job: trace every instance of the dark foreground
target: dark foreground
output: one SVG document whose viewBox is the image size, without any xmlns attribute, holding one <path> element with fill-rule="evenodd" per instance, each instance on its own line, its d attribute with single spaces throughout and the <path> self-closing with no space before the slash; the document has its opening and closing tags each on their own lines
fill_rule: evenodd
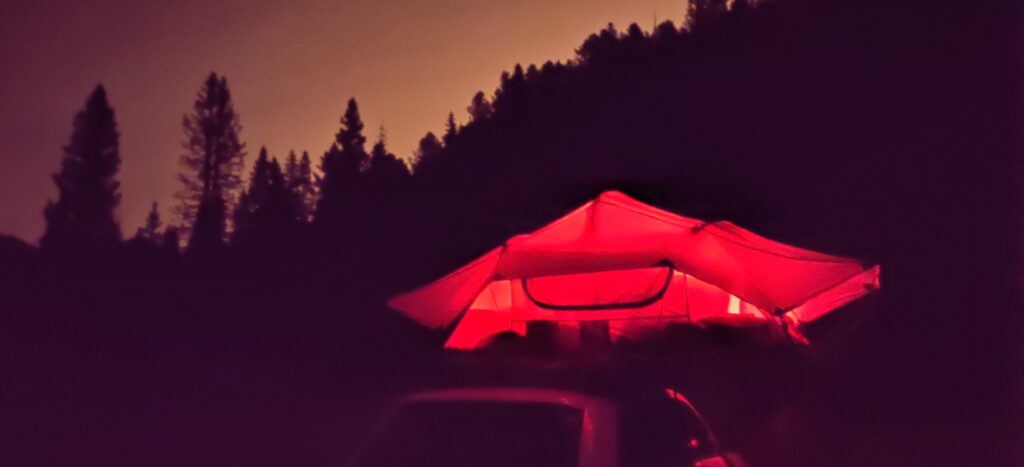
<svg viewBox="0 0 1024 467">
<path fill-rule="evenodd" d="M 522 361 L 485 353 L 474 357 L 441 353 L 439 339 L 383 308 L 372 290 L 331 289 L 330 297 L 315 283 L 233 285 L 191 296 L 126 273 L 14 281 L 7 297 L 21 297 L 0 314 L 0 363 L 3 377 L 2 464 L 15 466 L 258 465 L 342 466 L 384 408 L 402 393 L 418 389 L 471 384 L 552 385 L 597 388 L 662 385 L 683 390 L 705 415 L 727 449 L 742 453 L 752 465 L 971 465 L 971 454 L 998 462 L 1008 458 L 1008 439 L 978 437 L 967 425 L 952 431 L 942 420 L 964 421 L 961 411 L 981 406 L 974 402 L 933 405 L 925 393 L 920 406 L 911 405 L 904 374 L 890 375 L 885 355 L 872 349 L 871 326 L 886 310 L 884 293 L 838 312 L 838 317 L 809 331 L 816 344 L 810 350 L 787 345 L 762 346 L 733 335 L 679 331 L 665 340 L 572 359 Z M 182 290 L 196 290 L 200 282 L 185 275 L 175 279 Z M 978 422 L 1000 421 L 1000 414 L 977 413 Z M 115 298 L 96 292 L 108 284 L 121 292 Z M 947 445 L 958 438 L 971 443 L 971 450 Z M 340 311 L 350 307 L 366 310 L 363 316 Z M 949 384 L 961 384 L 966 376 L 950 375 Z"/>
</svg>

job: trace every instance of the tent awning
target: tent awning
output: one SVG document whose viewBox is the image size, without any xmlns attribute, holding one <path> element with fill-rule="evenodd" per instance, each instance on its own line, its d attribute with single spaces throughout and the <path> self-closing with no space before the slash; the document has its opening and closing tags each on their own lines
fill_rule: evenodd
<svg viewBox="0 0 1024 467">
<path fill-rule="evenodd" d="M 531 234 L 517 236 L 472 262 L 433 283 L 391 299 L 389 305 L 426 326 L 443 330 L 462 317 L 446 347 L 473 348 L 500 332 L 522 332 L 527 321 L 555 321 L 567 323 L 607 319 L 613 337 L 632 335 L 631 330 L 658 327 L 671 322 L 748 324 L 771 323 L 794 329 L 801 323 L 812 321 L 879 287 L 879 266 L 866 267 L 856 260 L 819 253 L 769 240 L 728 222 L 706 222 L 669 213 L 612 190 Z"/>
</svg>

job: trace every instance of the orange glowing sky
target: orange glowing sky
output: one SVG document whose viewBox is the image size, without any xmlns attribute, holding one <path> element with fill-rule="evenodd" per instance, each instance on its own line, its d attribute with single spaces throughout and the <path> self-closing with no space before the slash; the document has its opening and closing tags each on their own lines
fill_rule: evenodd
<svg viewBox="0 0 1024 467">
<path fill-rule="evenodd" d="M 153 200 L 159 201 L 165 221 L 170 221 L 182 135 L 180 123 L 204 77 L 212 70 L 227 76 L 244 129 L 242 135 L 252 155 L 264 144 L 273 155 L 284 156 L 290 149 L 309 150 L 316 161 L 332 140 L 347 97 L 358 98 L 371 141 L 384 124 L 392 151 L 408 157 L 420 137 L 428 131 L 439 131 L 449 110 L 464 123 L 466 106 L 477 89 L 492 93 L 501 71 L 523 64 L 571 58 L 576 45 L 610 21 L 622 28 L 634 21 L 649 30 L 654 19 L 681 22 L 686 0 L 474 0 L 417 1 L 413 0 L 292 1 L 114 0 L 67 1 L 43 0 L 30 4 L 0 6 L 0 91 L 0 233 L 12 234 L 34 243 L 42 233 L 42 206 L 57 193 L 49 177 L 59 166 L 62 148 L 70 133 L 72 119 L 95 84 L 105 84 L 121 129 L 122 201 L 119 212 L 125 237 L 133 235 Z"/>
</svg>

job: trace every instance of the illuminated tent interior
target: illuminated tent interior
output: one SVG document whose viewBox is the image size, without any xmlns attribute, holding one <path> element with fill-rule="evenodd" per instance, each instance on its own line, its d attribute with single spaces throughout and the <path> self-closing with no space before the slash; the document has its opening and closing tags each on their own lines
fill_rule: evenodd
<svg viewBox="0 0 1024 467">
<path fill-rule="evenodd" d="M 390 299 L 389 305 L 421 324 L 434 329 L 452 329 L 444 347 L 456 349 L 475 349 L 487 344 L 495 335 L 510 332 L 525 336 L 528 322 L 541 321 L 555 323 L 560 334 L 573 335 L 583 322 L 606 322 L 610 339 L 636 339 L 669 323 L 747 327 L 768 325 L 797 342 L 807 343 L 799 330 L 800 324 L 810 322 L 878 288 L 880 266 L 865 267 L 857 260 L 828 255 L 775 242 L 724 221 L 706 222 L 673 214 L 639 202 L 619 192 L 609 191 L 535 232 L 513 237 L 501 246 L 431 284 Z"/>
</svg>

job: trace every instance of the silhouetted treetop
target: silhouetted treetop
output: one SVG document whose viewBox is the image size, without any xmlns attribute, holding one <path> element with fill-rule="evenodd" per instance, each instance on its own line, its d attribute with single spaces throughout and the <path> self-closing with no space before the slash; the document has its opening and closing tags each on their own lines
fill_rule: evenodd
<svg viewBox="0 0 1024 467">
<path fill-rule="evenodd" d="M 728 9 L 728 0 L 689 0 L 687 4 L 687 14 L 686 25 L 688 29 L 692 30 L 703 26 L 720 18 Z M 746 6 L 744 3 L 741 8 Z"/>
<path fill-rule="evenodd" d="M 471 121 L 477 121 L 484 120 L 490 117 L 493 112 L 493 108 L 486 96 L 482 91 L 478 91 L 473 97 L 470 104 L 467 108 L 467 113 L 469 114 Z"/>
<path fill-rule="evenodd" d="M 183 186 L 178 195 L 182 228 L 190 232 L 189 249 L 202 255 L 222 249 L 229 226 L 224 215 L 232 210 L 241 186 L 241 175 L 245 156 L 244 145 L 240 140 L 241 127 L 239 117 L 234 109 L 226 78 L 211 73 L 198 92 L 193 107 L 193 112 L 184 116 L 183 125 L 185 136 L 183 147 L 186 151 L 181 157 L 181 163 L 185 170 L 178 176 Z"/>
<path fill-rule="evenodd" d="M 434 160 L 442 153 L 443 145 L 441 141 L 435 136 L 433 132 L 428 132 L 419 142 L 418 146 L 415 153 L 415 166 L 417 173 L 421 170 L 430 170 L 430 166 L 434 164 Z"/>
<path fill-rule="evenodd" d="M 356 99 L 352 98 L 347 103 L 346 110 L 341 120 L 342 125 L 339 131 L 336 135 L 336 141 L 342 151 L 347 154 L 351 154 L 357 157 L 365 154 L 365 147 L 366 137 L 363 135 L 364 125 L 361 119 Z M 358 162 L 366 162 L 361 160 Z"/>
<path fill-rule="evenodd" d="M 158 203 L 154 201 L 152 204 L 150 212 L 147 215 L 144 225 L 137 230 L 136 237 L 145 241 L 153 245 L 159 245 L 161 238 L 161 234 L 160 229 L 162 224 L 158 207 Z"/>
<path fill-rule="evenodd" d="M 47 229 L 39 243 L 43 251 L 60 255 L 67 254 L 92 254 L 108 250 L 116 245 L 121 239 L 120 229 L 114 212 L 120 200 L 119 183 L 115 178 L 120 166 L 119 133 L 104 87 L 98 85 L 87 99 L 85 108 L 76 115 L 70 140 L 65 147 L 60 171 L 52 176 L 58 192 L 57 201 L 48 201 L 44 213 Z"/>
<path fill-rule="evenodd" d="M 657 25 L 657 26 L 650 36 L 660 42 L 666 42 L 674 40 L 680 33 L 679 29 L 676 26 L 671 20 L 667 20 Z"/>
<path fill-rule="evenodd" d="M 235 243 L 239 237 L 244 237 L 252 228 L 253 217 L 256 210 L 266 199 L 268 194 L 270 181 L 270 165 L 268 153 L 265 147 L 261 147 L 250 176 L 248 188 L 241 193 L 234 215 L 234 222 L 235 228 L 233 234 Z"/>
<path fill-rule="evenodd" d="M 408 165 L 402 160 L 388 150 L 385 135 L 382 128 L 381 134 L 371 151 L 369 168 L 366 173 L 367 180 L 371 187 L 378 187 L 382 190 L 390 189 L 397 190 L 402 188 L 401 186 L 410 176 Z"/>
<path fill-rule="evenodd" d="M 454 114 L 450 111 L 445 123 L 445 132 L 443 136 L 443 141 L 446 146 L 450 144 L 455 138 L 458 132 L 459 127 L 454 118 Z"/>
<path fill-rule="evenodd" d="M 278 160 L 269 156 L 266 148 L 262 147 L 250 177 L 247 190 L 242 194 L 235 216 L 235 229 L 232 241 L 232 246 L 245 253 L 255 255 L 272 255 L 286 249 L 293 240 L 302 221 L 296 212 L 299 207 L 287 182 Z"/>
<path fill-rule="evenodd" d="M 293 150 L 289 155 L 285 170 L 285 181 L 293 200 L 296 217 L 304 223 L 311 222 L 317 199 L 317 194 L 315 180 L 308 152 L 303 151 L 301 158 L 297 158 Z"/>
<path fill-rule="evenodd" d="M 592 34 L 577 48 L 576 53 L 579 61 L 587 61 L 606 53 L 615 47 L 619 40 L 619 34 L 615 27 L 611 22 L 606 27 L 599 32 Z"/>
<path fill-rule="evenodd" d="M 364 170 L 369 158 L 365 148 L 366 138 L 363 134 L 364 125 L 361 119 L 356 99 L 350 99 L 347 104 L 336 139 L 323 156 L 320 163 L 320 169 L 323 175 L 320 185 L 320 196 L 317 206 L 314 223 L 320 230 L 337 231 L 358 206 L 358 183 L 360 174 Z"/>
</svg>

